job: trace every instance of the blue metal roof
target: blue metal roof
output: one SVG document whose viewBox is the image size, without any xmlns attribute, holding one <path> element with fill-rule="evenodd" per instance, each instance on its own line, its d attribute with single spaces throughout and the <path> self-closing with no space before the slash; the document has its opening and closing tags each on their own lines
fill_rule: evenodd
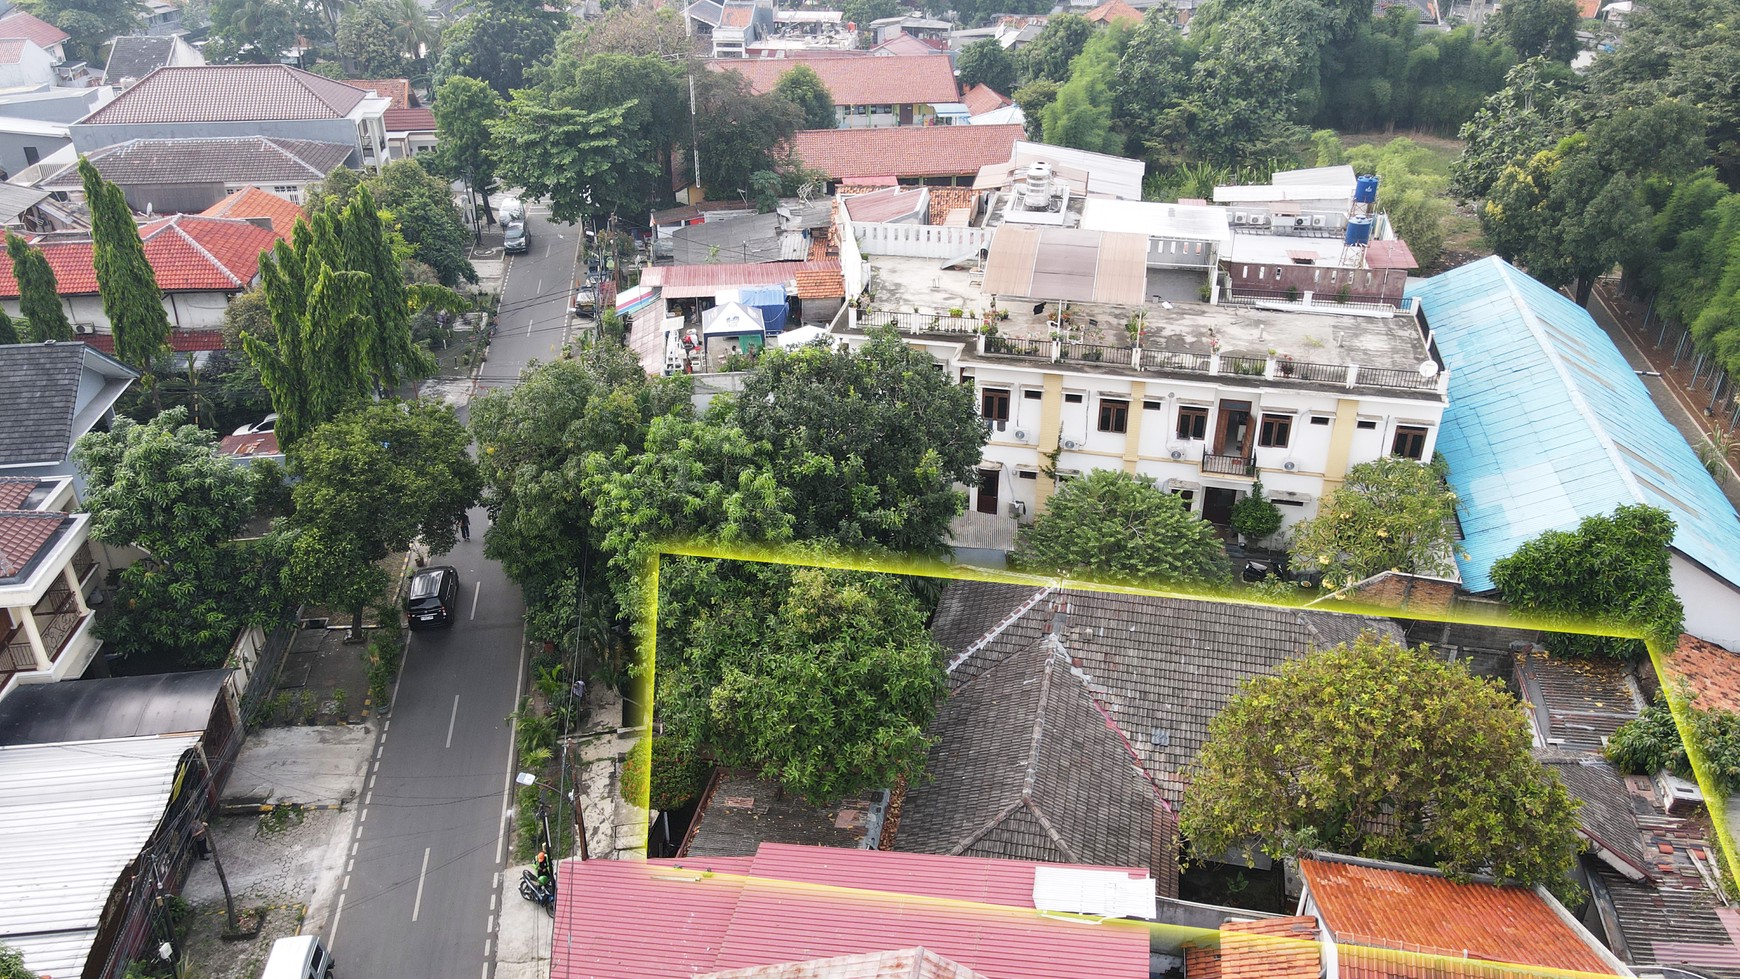
<svg viewBox="0 0 1740 979">
<path fill-rule="evenodd" d="M 1667 510 L 1676 524 L 1674 550 L 1740 587 L 1740 518 L 1679 431 L 1661 415 L 1642 382 L 1604 331 L 1577 304 L 1494 256 L 1445 273 L 1409 288 L 1408 295 L 1419 299 L 1449 372 L 1448 405 L 1437 444 L 1450 466 L 1450 481 L 1458 496 L 1466 557 L 1457 557 L 1465 587 L 1476 593 L 1493 589 L 1490 566 L 1542 531 L 1572 529 L 1584 518 L 1640 502 Z"/>
</svg>

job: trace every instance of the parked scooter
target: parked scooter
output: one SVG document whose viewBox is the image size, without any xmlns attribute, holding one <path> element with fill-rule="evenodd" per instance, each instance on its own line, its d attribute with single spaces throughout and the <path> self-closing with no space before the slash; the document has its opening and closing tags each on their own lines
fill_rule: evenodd
<svg viewBox="0 0 1740 979">
<path fill-rule="evenodd" d="M 556 893 L 553 879 L 547 876 L 539 876 L 529 869 L 523 871 L 519 886 L 520 895 L 527 900 L 542 905 L 551 918 L 555 916 Z"/>
</svg>

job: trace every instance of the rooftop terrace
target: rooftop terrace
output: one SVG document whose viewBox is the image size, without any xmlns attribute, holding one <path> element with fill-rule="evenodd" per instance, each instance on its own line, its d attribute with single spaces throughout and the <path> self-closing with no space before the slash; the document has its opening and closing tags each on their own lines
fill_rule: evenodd
<svg viewBox="0 0 1740 979">
<path fill-rule="evenodd" d="M 1441 365 L 1413 315 L 1386 307 L 1320 303 L 1313 309 L 1285 308 L 1283 303 L 1207 303 L 1178 296 L 1169 274 L 1150 272 L 1149 301 L 1134 307 L 1072 303 L 1062 331 L 1054 324 L 1059 304 L 1004 298 L 997 306 L 1009 316 L 996 322 L 996 335 L 986 337 L 985 354 L 1067 360 L 1099 367 L 1290 378 L 1345 387 L 1380 387 L 1441 396 L 1445 374 L 1422 377 L 1420 365 L 1429 360 Z M 904 333 L 976 335 L 992 300 L 980 291 L 981 269 L 941 270 L 934 259 L 875 256 L 871 284 L 872 301 L 858 319 L 860 327 L 893 323 Z M 1141 355 L 1133 353 L 1128 324 L 1141 320 Z"/>
</svg>

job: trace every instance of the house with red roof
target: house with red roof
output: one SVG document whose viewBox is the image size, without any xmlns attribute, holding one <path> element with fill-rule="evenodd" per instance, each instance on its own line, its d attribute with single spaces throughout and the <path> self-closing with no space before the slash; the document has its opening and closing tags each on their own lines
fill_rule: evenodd
<svg viewBox="0 0 1740 979">
<path fill-rule="evenodd" d="M 274 231 L 248 220 L 180 215 L 147 223 L 140 228 L 145 254 L 156 276 L 173 330 L 170 340 L 172 349 L 185 352 L 222 349 L 221 325 L 230 299 L 251 287 L 258 279 L 261 255 L 280 239 Z M 52 267 L 68 316 L 85 341 L 106 351 L 112 351 L 111 327 L 103 311 L 94 267 L 93 243 L 89 232 L 58 232 L 28 237 Z M 19 292 L 10 257 L 0 253 L 0 302 L 11 316 L 19 316 Z"/>
<path fill-rule="evenodd" d="M 92 633 L 93 617 L 84 590 L 96 571 L 89 545 L 89 514 L 79 513 L 70 477 L 0 476 L 0 698 L 23 683 L 40 683 L 81 676 L 102 643 Z"/>
<path fill-rule="evenodd" d="M 783 58 L 710 60 L 707 67 L 716 71 L 735 71 L 744 77 L 751 91 L 759 94 L 773 91 L 780 77 L 801 63 L 815 72 L 834 99 L 840 128 L 876 128 L 930 124 L 959 107 L 959 91 L 950 57 L 945 54 L 891 54 L 884 57 L 801 57 L 795 51 Z"/>
<path fill-rule="evenodd" d="M 798 131 L 790 143 L 790 153 L 806 167 L 824 173 L 832 184 L 885 184 L 889 181 L 865 179 L 893 177 L 896 182 L 970 186 L 983 166 L 1009 161 L 1015 143 L 1026 138 L 1021 125 L 951 126 L 905 127 L 859 131 L 847 129 Z"/>
<path fill-rule="evenodd" d="M 560 866 L 550 974 L 553 979 L 611 976 L 617 979 L 684 979 L 707 974 L 784 976 L 837 974 L 770 967 L 848 957 L 875 960 L 879 955 L 920 948 L 964 971 L 991 979 L 1148 979 L 1151 952 L 1147 921 L 1154 916 L 1153 884 L 1142 870 L 765 843 L 751 856 L 642 861 L 568 860 Z"/>
<path fill-rule="evenodd" d="M 297 222 L 306 216 L 300 205 L 288 199 L 250 185 L 228 196 L 200 213 L 202 217 L 246 220 L 269 229 L 280 238 L 289 239 Z"/>
<path fill-rule="evenodd" d="M 34 42 L 26 38 L 0 38 L 0 89 L 32 89 L 54 85 L 57 79 L 55 58 Z"/>
<path fill-rule="evenodd" d="M 64 44 L 71 36 L 59 28 L 16 7 L 0 16 L 0 38 L 12 38 L 28 40 L 46 52 L 52 59 L 55 66 L 65 62 Z"/>
<path fill-rule="evenodd" d="M 425 107 L 390 108 L 383 117 L 387 138 L 390 159 L 405 159 L 431 152 L 436 148 L 437 126 L 432 109 Z"/>
</svg>

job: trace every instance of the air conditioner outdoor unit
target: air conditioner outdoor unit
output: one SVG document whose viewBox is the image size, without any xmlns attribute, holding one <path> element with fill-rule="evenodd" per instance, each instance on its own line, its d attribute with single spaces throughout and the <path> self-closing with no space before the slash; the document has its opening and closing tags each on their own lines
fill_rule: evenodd
<svg viewBox="0 0 1740 979">
<path fill-rule="evenodd" d="M 1064 439 L 1061 443 L 1062 448 L 1072 450 L 1078 447 L 1078 443 L 1076 441 L 1068 439 Z"/>
<path fill-rule="evenodd" d="M 1298 463 L 1293 460 L 1288 460 L 1283 463 L 1282 467 L 1284 471 L 1291 472 L 1296 471 L 1298 467 Z"/>
<path fill-rule="evenodd" d="M 1010 517 L 1018 519 L 1025 516 L 1026 512 L 1026 503 L 1019 501 L 1009 503 L 1009 513 Z"/>
<path fill-rule="evenodd" d="M 1233 224 L 1245 224 L 1249 223 L 1249 217 L 1246 212 L 1234 212 L 1233 217 Z"/>
<path fill-rule="evenodd" d="M 1311 225 L 1314 227 L 1324 227 L 1326 224 L 1326 217 L 1322 214 L 1316 214 L 1311 216 Z"/>
<path fill-rule="evenodd" d="M 1028 433 L 1023 430 L 1016 430 L 1013 434 L 1015 439 L 1018 441 L 1027 441 Z"/>
<path fill-rule="evenodd" d="M 1296 228 L 1310 227 L 1311 219 L 1307 216 L 1301 215 L 1293 218 L 1293 226 Z"/>
<path fill-rule="evenodd" d="M 1250 224 L 1255 225 L 1266 225 L 1268 222 L 1268 215 L 1261 213 L 1254 213 L 1250 215 Z"/>
<path fill-rule="evenodd" d="M 1172 460 L 1177 461 L 1181 460 L 1184 456 L 1184 451 L 1181 449 L 1174 449 L 1170 450 L 1169 455 Z"/>
<path fill-rule="evenodd" d="M 96 330 L 95 326 L 90 324 L 75 324 L 74 329 L 76 334 L 94 334 Z"/>
</svg>

